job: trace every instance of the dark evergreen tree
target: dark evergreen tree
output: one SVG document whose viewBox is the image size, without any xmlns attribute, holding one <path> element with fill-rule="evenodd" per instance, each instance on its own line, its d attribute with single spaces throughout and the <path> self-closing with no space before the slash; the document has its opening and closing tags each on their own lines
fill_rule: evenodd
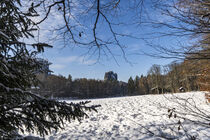
<svg viewBox="0 0 210 140">
<path fill-rule="evenodd" d="M 36 57 L 36 53 L 44 51 L 44 47 L 52 47 L 45 43 L 39 43 L 28 44 L 19 41 L 24 37 L 29 38 L 33 38 L 33 31 L 37 30 L 38 26 L 34 24 L 31 17 L 38 16 L 37 11 L 33 8 L 39 6 L 32 3 L 30 8 L 26 11 L 27 9 L 21 10 L 21 0 L 4 0 L 0 2 L 0 139 L 8 139 L 13 138 L 26 131 L 31 132 L 37 132 L 42 136 L 49 133 L 53 129 L 58 130 L 56 129 L 62 128 L 62 124 L 66 121 L 71 121 L 72 119 L 76 119 L 80 120 L 87 115 L 84 110 L 95 110 L 96 106 L 86 107 L 87 102 L 83 102 L 76 104 L 72 103 L 60 102 L 53 100 L 47 99 L 35 94 L 30 91 L 32 86 L 36 86 L 38 82 L 35 75 L 38 71 L 42 70 L 43 66 L 40 62 Z M 34 47 L 34 51 L 29 51 L 27 47 L 31 45 Z"/>
<path fill-rule="evenodd" d="M 69 73 L 68 78 L 68 82 L 70 82 L 71 84 L 72 80 L 72 77 Z"/>
<path fill-rule="evenodd" d="M 128 81 L 128 86 L 127 84 L 128 88 L 129 95 L 133 95 L 133 94 L 135 91 L 135 84 L 133 79 L 132 78 L 131 76 Z"/>
<path fill-rule="evenodd" d="M 139 76 L 136 76 L 134 82 L 135 88 L 135 92 L 137 95 L 142 94 L 142 92 L 139 84 L 140 84 L 139 81 L 140 83 L 140 79 Z"/>
</svg>

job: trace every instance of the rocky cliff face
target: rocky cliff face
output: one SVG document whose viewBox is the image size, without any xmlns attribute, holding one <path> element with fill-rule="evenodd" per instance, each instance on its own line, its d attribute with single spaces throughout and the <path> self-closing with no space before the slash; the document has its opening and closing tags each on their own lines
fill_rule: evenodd
<svg viewBox="0 0 210 140">
<path fill-rule="evenodd" d="M 112 72 L 114 71 L 108 71 L 110 72 L 106 72 L 104 78 L 105 81 L 117 81 L 118 80 L 117 73 Z"/>
</svg>

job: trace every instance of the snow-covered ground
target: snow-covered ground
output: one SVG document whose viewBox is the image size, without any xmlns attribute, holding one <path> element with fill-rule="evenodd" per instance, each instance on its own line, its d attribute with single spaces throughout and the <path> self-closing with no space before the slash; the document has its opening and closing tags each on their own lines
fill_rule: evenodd
<svg viewBox="0 0 210 140">
<path fill-rule="evenodd" d="M 182 124 L 181 130 L 178 130 L 179 125 L 177 123 L 179 119 L 173 117 L 169 119 L 168 114 L 168 108 L 175 108 L 175 111 L 180 111 L 184 117 L 189 119 L 196 120 L 200 119 L 201 117 L 197 118 L 195 115 L 193 118 L 193 113 L 197 111 L 201 113 L 208 114 L 210 115 L 210 106 L 205 100 L 203 92 L 191 92 L 187 93 L 182 93 L 171 95 L 172 94 L 162 95 L 149 95 L 141 96 L 123 97 L 115 98 L 99 99 L 95 99 L 91 100 L 93 104 L 99 104 L 102 106 L 98 109 L 98 113 L 94 112 L 88 113 L 90 118 L 83 120 L 81 124 L 77 121 L 73 121 L 72 123 L 66 124 L 65 130 L 61 130 L 50 135 L 45 137 L 46 139 L 53 140 L 95 140 L 99 139 L 112 140 L 116 139 L 119 140 L 129 140 L 150 139 L 154 140 L 159 139 L 164 139 L 163 137 L 175 139 L 189 139 L 190 136 L 195 136 L 197 139 L 208 140 L 210 139 L 210 126 L 209 128 L 194 124 L 194 123 L 181 119 Z M 180 99 L 177 99 L 177 97 L 187 99 L 188 103 Z M 200 121 L 205 122 L 205 119 Z"/>
</svg>

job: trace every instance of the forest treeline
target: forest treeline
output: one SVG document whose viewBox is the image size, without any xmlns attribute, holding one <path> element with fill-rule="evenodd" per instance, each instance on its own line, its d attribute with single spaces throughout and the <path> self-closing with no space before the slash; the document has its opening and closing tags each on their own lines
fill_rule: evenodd
<svg viewBox="0 0 210 140">
<path fill-rule="evenodd" d="M 40 81 L 40 85 L 38 90 L 40 94 L 44 95 L 44 96 L 48 97 L 67 98 L 100 98 L 118 96 L 122 96 L 126 95 L 127 91 L 127 84 L 124 82 L 120 82 L 116 79 L 114 78 L 116 77 L 111 78 L 110 74 L 104 77 L 108 80 L 100 80 L 81 78 L 72 80 L 72 76 L 70 74 L 67 78 L 61 75 L 57 76 L 58 75 L 51 75 L 39 74 L 38 77 Z M 115 76 L 117 75 L 112 72 L 109 73 L 113 74 Z"/>
<path fill-rule="evenodd" d="M 39 92 L 43 95 L 48 97 L 67 98 L 102 98 L 106 97 L 127 96 L 138 95 L 155 94 L 159 94 L 172 92 L 172 93 L 188 91 L 207 90 L 208 85 L 209 81 L 207 74 L 206 75 L 208 66 L 210 66 L 208 61 L 204 60 L 197 60 L 191 61 L 185 60 L 181 62 L 173 62 L 167 65 L 163 66 L 157 65 L 153 65 L 145 76 L 144 75 L 133 77 L 135 78 L 130 77 L 127 83 L 117 80 L 117 74 L 112 72 L 112 71 L 105 73 L 104 80 L 86 79 L 87 78 L 75 79 L 73 80 L 71 74 L 67 78 L 61 75 L 51 75 L 39 74 L 38 77 L 40 81 Z M 205 63 L 207 65 L 202 65 Z"/>
</svg>

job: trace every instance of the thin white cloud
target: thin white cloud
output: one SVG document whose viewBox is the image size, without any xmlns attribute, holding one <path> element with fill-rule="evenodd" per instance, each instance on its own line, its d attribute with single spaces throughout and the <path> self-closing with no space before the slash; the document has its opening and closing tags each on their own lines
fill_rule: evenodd
<svg viewBox="0 0 210 140">
<path fill-rule="evenodd" d="M 60 64 L 52 64 L 51 66 L 50 64 L 50 69 L 54 69 L 59 70 L 63 69 L 67 66 Z"/>
<path fill-rule="evenodd" d="M 132 51 L 130 52 L 135 51 L 139 51 L 141 49 L 141 45 L 137 44 L 133 44 L 129 46 L 129 51 Z"/>
<path fill-rule="evenodd" d="M 87 65 L 91 65 L 97 62 L 95 61 L 97 60 L 87 60 L 83 57 L 79 57 L 78 62 L 81 64 Z"/>
<path fill-rule="evenodd" d="M 62 64 L 77 63 L 83 65 L 91 65 L 97 62 L 95 61 L 97 60 L 87 59 L 85 57 L 81 56 L 69 56 L 67 57 L 63 57 L 57 58 L 57 63 Z"/>
<path fill-rule="evenodd" d="M 57 61 L 60 63 L 71 63 L 77 61 L 78 57 L 79 56 L 69 56 L 67 57 L 61 57 L 57 58 Z"/>
</svg>

